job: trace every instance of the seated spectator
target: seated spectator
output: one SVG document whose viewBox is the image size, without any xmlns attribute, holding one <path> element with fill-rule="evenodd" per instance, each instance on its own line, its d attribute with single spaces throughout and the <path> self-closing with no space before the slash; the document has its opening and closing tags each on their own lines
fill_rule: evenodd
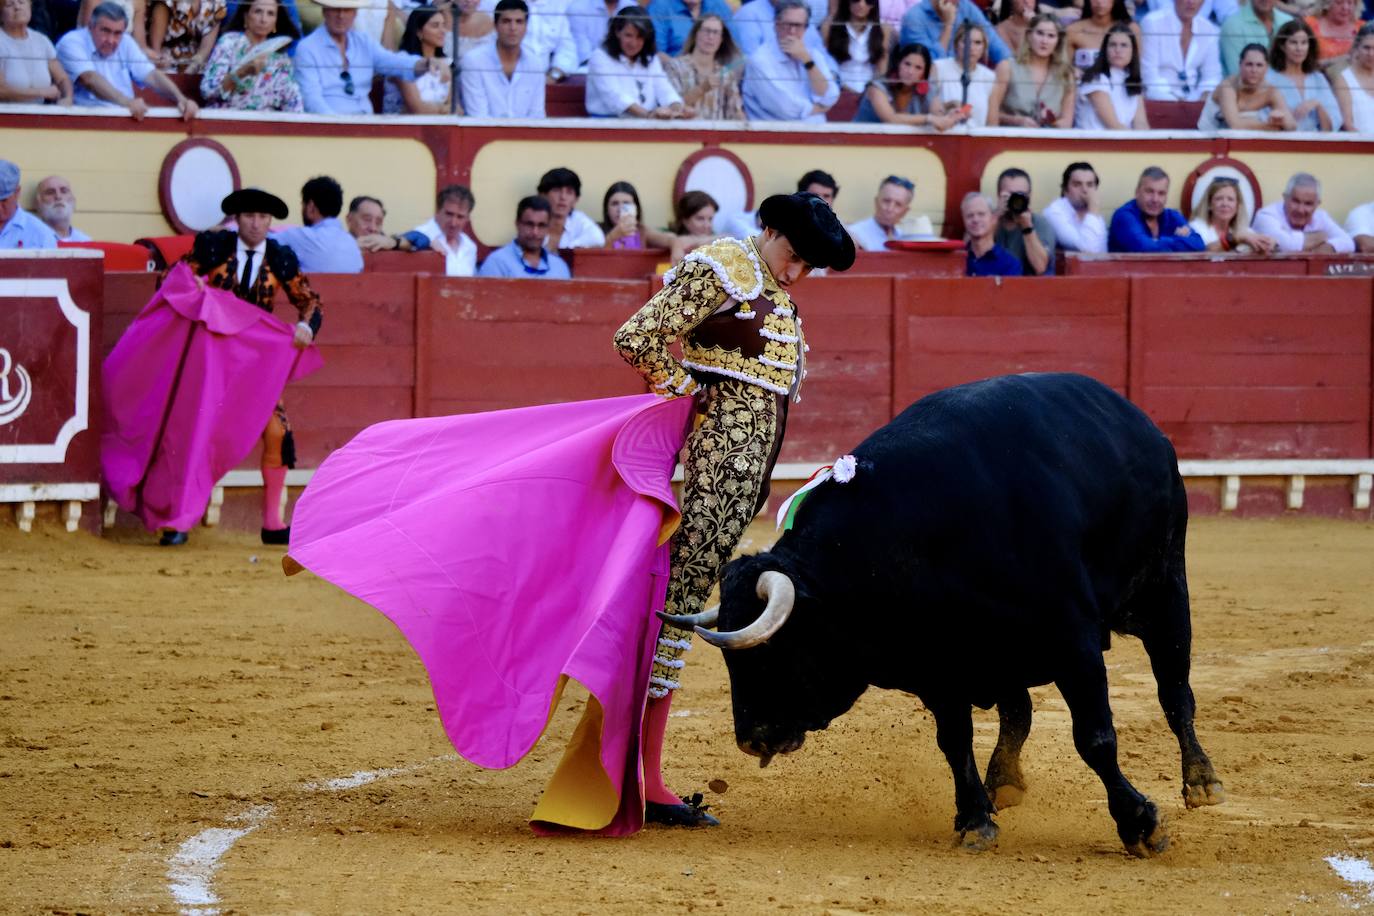
<svg viewBox="0 0 1374 916">
<path fill-rule="evenodd" d="M 56 46 L 59 61 L 74 84 L 74 104 L 83 107 L 125 107 L 135 120 L 141 121 L 148 111 L 148 104 L 135 95 L 134 84 L 147 85 L 174 102 L 185 120 L 192 120 L 199 111 L 197 104 L 183 95 L 167 76 L 156 69 L 146 55 L 127 34 L 127 14 L 117 3 L 107 0 L 94 8 L 88 28 L 74 30 L 63 36 Z"/>
<path fill-rule="evenodd" d="M 57 59 L 56 51 L 50 39 L 40 32 L 29 28 L 32 17 L 32 0 L 5 0 L 0 15 L 0 87 L 0 102 L 35 103 L 52 103 L 64 106 L 73 105 L 72 84 Z"/>
<path fill-rule="evenodd" d="M 1356 251 L 1363 253 L 1374 253 L 1374 201 L 1356 207 L 1349 213 L 1344 227 L 1346 231 L 1352 238 Z"/>
<path fill-rule="evenodd" d="M 889 176 L 881 183 L 874 201 L 874 215 L 846 227 L 856 245 L 864 251 L 885 251 L 887 241 L 901 238 L 898 226 L 909 212 L 914 195 L 914 183 L 909 179 L 898 176 Z"/>
<path fill-rule="evenodd" d="M 1306 173 L 1296 173 L 1287 183 L 1282 200 L 1263 207 L 1255 215 L 1251 226 L 1256 232 L 1277 239 L 1277 251 L 1296 253 L 1352 253 L 1355 248 L 1353 238 L 1321 207 L 1321 184 L 1315 177 Z"/>
<path fill-rule="evenodd" d="M 1128 25 L 1113 25 L 1109 30 L 1094 64 L 1085 72 L 1075 112 L 1075 127 L 1086 130 L 1149 130 L 1143 94 L 1143 88 L 1136 36 Z"/>
<path fill-rule="evenodd" d="M 777 0 L 750 0 L 742 4 L 728 21 L 735 42 L 743 56 L 747 58 L 770 41 L 775 32 L 776 15 L 778 8 Z M 809 18 L 804 34 L 805 43 L 813 54 L 824 49 L 825 45 L 818 26 L 829 16 L 829 0 L 804 0 L 808 8 Z"/>
<path fill-rule="evenodd" d="M 138 47 L 147 54 L 148 49 L 147 41 L 148 31 L 147 9 L 146 0 L 114 0 L 125 12 L 128 25 L 128 34 Z M 76 22 L 77 27 L 88 28 L 94 10 L 103 0 L 81 0 Z M 48 33 L 50 38 L 62 36 L 57 33 Z"/>
<path fill-rule="evenodd" d="M 1319 65 L 1323 68 L 1333 67 L 1338 68 L 1346 64 L 1357 33 L 1364 23 L 1359 19 L 1357 0 L 1321 0 L 1317 8 L 1317 14 L 1308 16 L 1304 20 L 1314 35 Z"/>
<path fill-rule="evenodd" d="M 955 106 L 950 108 L 931 92 L 928 79 L 932 62 L 927 49 L 918 44 L 899 47 L 892 55 L 886 78 L 872 80 L 865 90 L 854 119 L 854 123 L 892 123 L 934 127 L 941 132 L 961 123 L 970 117 Z"/>
<path fill-rule="evenodd" d="M 879 0 L 879 12 L 881 21 L 895 29 L 899 29 L 903 18 L 910 9 L 923 0 Z"/>
<path fill-rule="evenodd" d="M 1172 5 L 1163 7 L 1143 17 L 1140 22 L 1142 41 L 1140 50 L 1142 74 L 1148 99 L 1165 101 L 1195 101 L 1203 99 L 1222 79 L 1220 60 L 1218 27 L 1204 16 L 1198 15 L 1203 0 L 1173 0 Z"/>
<path fill-rule="evenodd" d="M 613 17 L 604 45 L 591 56 L 586 85 L 586 109 L 594 117 L 621 117 L 675 119 L 691 115 L 668 79 L 658 58 L 652 21 L 645 10 L 631 6 Z"/>
<path fill-rule="evenodd" d="M 581 193 L 580 177 L 570 169 L 560 167 L 551 170 L 543 175 L 538 186 L 538 193 L 548 201 L 551 208 L 546 235 L 551 249 L 572 249 L 582 247 L 602 248 L 605 243 L 605 235 L 596 222 L 575 208 Z"/>
<path fill-rule="evenodd" d="M 545 249 L 550 223 L 551 208 L 548 200 L 538 196 L 529 196 L 521 200 L 517 206 L 516 237 L 514 241 L 492 251 L 481 265 L 478 276 L 535 279 L 571 279 L 568 265 L 556 254 Z"/>
<path fill-rule="evenodd" d="M 574 73 L 586 73 L 592 55 L 603 44 L 608 33 L 611 19 L 623 9 L 641 5 L 632 0 L 570 0 L 567 9 L 567 16 L 575 48 L 577 65 Z"/>
<path fill-rule="evenodd" d="M 1150 166 L 1143 171 L 1138 181 L 1134 199 L 1118 208 L 1110 221 L 1108 250 L 1112 252 L 1135 253 L 1196 252 L 1206 249 L 1199 235 L 1189 227 L 1186 220 L 1179 211 L 1167 208 L 1170 177 L 1160 167 Z"/>
<path fill-rule="evenodd" d="M 934 59 L 930 91 L 942 104 L 945 110 L 959 112 L 971 126 L 990 126 L 992 113 L 990 99 L 996 80 L 994 72 L 981 63 L 987 50 L 987 36 L 983 27 L 967 22 L 959 27 L 953 42 L 954 55 Z M 964 84 L 965 60 L 969 63 L 968 84 Z"/>
<path fill-rule="evenodd" d="M 37 184 L 35 199 L 37 214 L 40 218 L 55 234 L 59 241 L 74 242 L 88 242 L 93 241 L 90 236 L 76 228 L 72 224 L 75 208 L 75 197 L 69 181 L 61 176 L 53 175 L 45 178 Z"/>
<path fill-rule="evenodd" d="M 570 0 L 527 0 L 528 12 L 528 24 L 523 48 L 543 67 L 549 83 L 562 82 L 568 74 L 576 72 L 579 62 L 576 43 L 571 30 L 569 12 Z"/>
<path fill-rule="evenodd" d="M 435 250 L 445 257 L 445 272 L 447 276 L 472 276 L 476 273 L 477 245 L 466 232 L 475 203 L 474 195 L 466 186 L 454 184 L 444 187 L 437 193 L 434 217 L 409 232 L 389 238 L 391 248 L 406 251 Z"/>
<path fill-rule="evenodd" d="M 1367 23 L 1360 30 L 1355 40 L 1348 67 L 1341 71 L 1335 80 L 1335 89 L 1344 130 L 1361 134 L 1374 134 L 1374 23 Z"/>
<path fill-rule="evenodd" d="M 718 212 L 712 224 L 720 234 L 742 239 L 750 238 L 762 229 L 756 212 L 742 212 L 730 213 Z M 817 196 L 833 209 L 840 188 L 832 175 L 820 169 L 812 169 L 803 174 L 797 182 L 797 193 L 808 193 Z"/>
<path fill-rule="evenodd" d="M 838 66 L 838 75 L 841 88 L 861 94 L 873 79 L 887 71 L 887 49 L 891 46 L 889 29 L 879 21 L 877 0 L 837 0 L 838 6 L 833 20 L 822 25 L 822 32 L 828 53 Z"/>
<path fill-rule="evenodd" d="M 1141 37 L 1140 28 L 1132 19 L 1125 0 L 1086 0 L 1086 14 L 1067 27 L 1067 52 L 1071 63 L 1081 73 L 1091 68 L 1098 58 L 1109 29 L 1116 25 L 1124 25 L 1129 27 L 1136 40 L 1136 47 L 1138 52 Z"/>
<path fill-rule="evenodd" d="M 57 238 L 53 230 L 36 217 L 20 208 L 19 197 L 22 186 L 20 169 L 12 162 L 0 159 L 0 250 L 57 248 Z"/>
<path fill-rule="evenodd" d="M 393 248 L 392 237 L 384 233 L 384 224 L 386 213 L 383 203 L 379 199 L 368 196 L 357 196 L 350 202 L 348 211 L 345 217 L 345 225 L 350 235 L 356 239 L 359 248 L 364 251 L 377 251 Z"/>
<path fill-rule="evenodd" d="M 1241 53 L 1251 44 L 1257 44 L 1266 50 L 1271 46 L 1276 30 L 1294 17 L 1277 7 L 1278 0 L 1248 0 L 1238 11 L 1225 19 L 1220 27 L 1219 50 L 1223 72 L 1227 77 L 1239 73 Z"/>
<path fill-rule="evenodd" d="M 961 213 L 965 228 L 967 248 L 966 276 L 1022 276 L 1021 261 L 996 243 L 994 237 L 996 222 L 991 199 L 977 192 L 969 192 L 961 202 Z"/>
<path fill-rule="evenodd" d="M 1030 175 L 1020 168 L 1008 168 L 999 175 L 997 185 L 999 207 L 995 242 L 1019 260 L 1022 266 L 1021 274 L 1027 276 L 1053 275 L 1054 271 L 1053 253 L 1057 244 L 1053 228 L 1043 215 L 1035 212 L 1030 207 L 1032 188 Z"/>
<path fill-rule="evenodd" d="M 1203 0 L 1196 17 L 1218 25 L 1235 13 L 1241 4 L 1239 0 Z M 1138 0 L 1135 14 L 1138 19 L 1143 19 L 1144 15 L 1155 12 L 1172 4 L 1175 0 Z M 1286 0 L 1289 7 L 1297 3 L 1311 3 L 1317 0 Z"/>
<path fill-rule="evenodd" d="M 225 0 L 151 0 L 149 11 L 148 55 L 163 72 L 197 74 L 203 71 L 211 54 L 227 11 Z"/>
<path fill-rule="evenodd" d="M 773 36 L 747 59 L 742 91 L 744 111 L 748 119 L 762 121 L 801 121 L 825 123 L 825 113 L 838 100 L 839 90 L 836 66 L 825 51 L 809 49 L 804 37 L 811 12 L 803 0 L 777 0 Z"/>
<path fill-rule="evenodd" d="M 680 54 L 663 60 L 664 70 L 671 84 L 682 98 L 685 106 L 694 111 L 697 118 L 707 120 L 740 120 L 744 117 L 740 87 L 743 62 L 727 28 L 727 19 L 707 12 L 694 22 Z"/>
<path fill-rule="evenodd" d="M 719 210 L 718 202 L 704 191 L 695 190 L 684 193 L 677 201 L 675 207 L 675 220 L 670 229 L 674 237 L 670 247 L 670 261 L 675 264 L 682 260 L 686 253 L 719 237 L 713 229 L 714 218 Z"/>
<path fill-rule="evenodd" d="M 1056 244 L 1060 249 L 1088 253 L 1101 253 L 1107 251 L 1107 226 L 1099 212 L 1099 179 L 1093 167 L 1088 162 L 1075 162 L 1066 167 L 1061 180 L 1061 197 L 1044 209 L 1043 216 L 1053 230 Z"/>
<path fill-rule="evenodd" d="M 257 51 L 265 40 L 280 37 L 297 40 L 300 34 L 283 11 L 280 0 L 252 0 L 251 4 L 241 2 L 211 55 L 200 84 L 201 95 L 209 107 L 220 107 L 241 110 L 265 110 L 299 112 L 304 110 L 299 87 L 296 83 L 292 61 L 282 47 L 266 55 Z"/>
<path fill-rule="evenodd" d="M 1251 229 L 1237 179 L 1220 177 L 1213 180 L 1206 190 L 1197 214 L 1189 224 L 1204 242 L 1208 251 L 1271 254 L 1278 244 L 1274 238 L 1260 234 Z"/>
<path fill-rule="evenodd" d="M 672 233 L 648 228 L 643 221 L 643 212 L 636 189 L 629 182 L 619 181 L 609 186 L 603 198 L 603 219 L 601 226 L 606 238 L 605 248 L 622 249 L 669 248 L 675 239 Z"/>
<path fill-rule="evenodd" d="M 1296 130 L 1297 125 L 1281 92 L 1267 81 L 1269 70 L 1266 49 L 1257 44 L 1251 44 L 1244 49 L 1237 74 L 1225 78 L 1210 95 L 1199 118 L 1198 129 L 1206 131 L 1229 129 L 1244 130 L 1289 131 Z"/>
<path fill-rule="evenodd" d="M 353 28 L 358 10 L 367 0 L 322 0 L 323 24 L 298 43 L 295 58 L 296 74 L 306 112 L 328 114 L 374 114 L 370 94 L 375 70 L 385 76 L 411 80 L 425 73 L 433 74 L 441 79 L 449 78 L 449 68 L 437 58 L 426 59 L 418 55 L 388 50 L 375 39 Z"/>
<path fill-rule="evenodd" d="M 996 24 L 995 29 L 998 35 L 1007 46 L 1013 57 L 1020 49 L 1031 20 L 1038 12 L 1037 0 L 1001 0 L 996 5 L 994 20 Z"/>
<path fill-rule="evenodd" d="M 296 255 L 301 269 L 307 273 L 360 273 L 363 269 L 363 261 L 357 243 L 338 219 L 343 207 L 343 191 L 338 182 L 327 176 L 319 176 L 306 181 L 301 190 L 301 210 L 304 226 L 286 229 L 274 235 L 278 244 L 289 246 Z"/>
<path fill-rule="evenodd" d="M 708 15 L 720 19 L 723 24 L 728 24 L 732 16 L 732 6 L 725 0 L 649 0 L 647 8 L 653 22 L 660 51 L 665 55 L 674 56 L 682 54 L 687 47 L 690 34 L 695 30 L 700 19 Z"/>
<path fill-rule="evenodd" d="M 500 0 L 495 8 L 496 42 L 480 46 L 464 56 L 460 70 L 462 95 L 466 113 L 472 117 L 518 118 L 544 118 L 545 111 L 546 66 L 524 47 L 523 41 L 527 30 L 528 8 L 525 0 Z"/>
<path fill-rule="evenodd" d="M 430 71 L 410 80 L 399 80 L 394 77 L 386 79 L 383 97 L 383 112 L 390 114 L 450 114 L 451 72 L 446 69 L 442 76 Z M 448 64 L 444 49 L 449 37 L 442 14 L 434 7 L 420 7 L 409 13 L 399 49 L 403 53 L 417 55 L 428 61 L 437 61 L 446 68 Z M 455 113 L 463 114 L 460 104 Z"/>
<path fill-rule="evenodd" d="M 961 28 L 966 24 L 982 30 L 991 62 L 994 66 L 1013 56 L 1010 49 L 992 27 L 977 4 L 970 0 L 922 0 L 910 8 L 902 18 L 899 36 L 900 45 L 919 43 L 927 47 L 935 60 L 957 55 L 955 47 Z"/>
<path fill-rule="evenodd" d="M 458 35 L 458 57 L 460 61 L 464 55 L 479 48 L 494 43 L 496 36 L 494 14 L 479 9 L 479 0 L 458 0 L 457 5 L 440 0 L 434 4 L 445 14 L 446 19 L 451 18 L 451 13 L 456 7 L 457 15 L 456 26 L 446 22 L 446 32 L 450 32 L 456 27 Z"/>
<path fill-rule="evenodd" d="M 1316 42 L 1309 26 L 1303 20 L 1293 20 L 1279 28 L 1269 54 L 1269 81 L 1282 95 L 1295 120 L 1297 131 L 1332 131 L 1341 129 L 1340 108 L 1327 77 L 1318 69 Z"/>
<path fill-rule="evenodd" d="M 813 169 L 803 174 L 799 179 L 797 185 L 797 193 L 809 193 L 821 198 L 825 203 L 833 209 L 840 188 L 835 178 L 829 173 L 819 169 Z"/>
</svg>

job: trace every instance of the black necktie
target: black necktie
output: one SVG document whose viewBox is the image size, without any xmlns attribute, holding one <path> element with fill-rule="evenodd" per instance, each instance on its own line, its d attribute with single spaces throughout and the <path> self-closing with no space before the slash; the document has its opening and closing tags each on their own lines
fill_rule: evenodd
<svg viewBox="0 0 1374 916">
<path fill-rule="evenodd" d="M 239 287 L 242 294 L 240 298 L 248 299 L 251 292 L 252 264 L 255 252 L 249 248 L 246 252 L 246 257 L 243 269 L 241 274 Z"/>
</svg>

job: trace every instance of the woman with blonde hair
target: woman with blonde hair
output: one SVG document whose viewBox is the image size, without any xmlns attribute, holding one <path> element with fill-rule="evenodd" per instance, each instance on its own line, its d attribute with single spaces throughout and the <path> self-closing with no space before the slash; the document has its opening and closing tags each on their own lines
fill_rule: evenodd
<svg viewBox="0 0 1374 916">
<path fill-rule="evenodd" d="M 1076 83 L 1073 70 L 1067 59 L 1065 33 L 1053 14 L 1040 14 L 1032 19 L 1021 47 L 1014 59 L 1003 60 L 996 69 L 996 83 L 991 93 L 989 123 L 1003 126 L 1068 128 L 1073 126 Z"/>
<path fill-rule="evenodd" d="M 1212 180 L 1205 192 L 1197 213 L 1189 225 L 1205 242 L 1208 251 L 1271 254 L 1276 250 L 1277 240 L 1251 230 L 1238 179 L 1227 177 L 1219 177 Z"/>
<path fill-rule="evenodd" d="M 723 19 L 716 14 L 704 14 L 694 22 L 679 56 L 663 58 L 663 67 L 669 81 L 682 98 L 689 112 L 694 112 L 694 117 L 707 120 L 740 120 L 744 118 L 740 88 L 743 60 Z"/>
<path fill-rule="evenodd" d="M 1324 0 L 1317 6 L 1317 13 L 1303 18 L 1312 31 L 1316 40 L 1318 61 L 1322 68 L 1341 67 L 1347 63 L 1357 34 L 1364 24 L 1358 17 L 1360 4 L 1355 0 Z"/>
<path fill-rule="evenodd" d="M 931 68 L 930 93 L 947 111 L 958 112 L 972 126 L 982 127 L 996 124 L 990 100 L 996 80 L 995 73 L 983 64 L 988 48 L 988 38 L 984 28 L 967 20 L 957 27 L 951 45 L 953 54 L 935 60 Z M 966 98 L 963 78 L 965 56 L 968 61 L 968 78 Z"/>
</svg>

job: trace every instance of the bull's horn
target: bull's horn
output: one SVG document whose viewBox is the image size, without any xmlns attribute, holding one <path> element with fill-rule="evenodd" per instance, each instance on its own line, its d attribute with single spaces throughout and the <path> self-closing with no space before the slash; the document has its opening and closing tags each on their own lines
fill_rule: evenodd
<svg viewBox="0 0 1374 916">
<path fill-rule="evenodd" d="M 681 629 L 688 630 L 698 626 L 707 627 L 715 627 L 719 612 L 719 604 L 697 614 L 681 615 L 674 615 L 659 611 L 655 614 L 663 621 Z"/>
<path fill-rule="evenodd" d="M 774 571 L 766 571 L 761 574 L 757 583 L 757 595 L 768 600 L 766 607 L 755 621 L 739 631 L 719 633 L 697 627 L 696 632 L 709 643 L 723 649 L 742 649 L 756 646 L 769 640 L 786 622 L 792 611 L 795 599 L 795 588 L 786 574 Z"/>
</svg>

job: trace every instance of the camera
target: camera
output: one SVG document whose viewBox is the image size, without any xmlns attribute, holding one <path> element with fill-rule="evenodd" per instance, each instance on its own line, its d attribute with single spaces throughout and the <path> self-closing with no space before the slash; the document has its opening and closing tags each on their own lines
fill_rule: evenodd
<svg viewBox="0 0 1374 916">
<path fill-rule="evenodd" d="M 1009 194 L 1006 204 L 1006 211 L 1009 216 L 1014 217 L 1018 217 L 1029 209 L 1029 195 L 1019 192 L 1013 192 Z"/>
</svg>

